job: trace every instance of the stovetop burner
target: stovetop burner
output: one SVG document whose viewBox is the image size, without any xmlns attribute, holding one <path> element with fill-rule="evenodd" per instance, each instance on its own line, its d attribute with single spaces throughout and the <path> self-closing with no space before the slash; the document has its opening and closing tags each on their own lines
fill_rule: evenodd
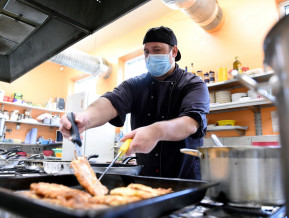
<svg viewBox="0 0 289 218">
<path fill-rule="evenodd" d="M 278 218 L 282 218 L 286 217 L 285 214 L 285 206 L 271 206 L 251 207 L 247 207 L 233 206 L 228 204 L 224 204 L 219 202 L 215 202 L 205 197 L 199 204 L 195 205 L 191 205 L 174 212 L 174 213 L 170 214 L 167 218 L 175 218 L 184 217 L 188 218 L 192 217 L 205 218 L 218 218 L 220 217 L 225 218 L 229 217 L 238 218 L 258 218 L 267 217 Z"/>
</svg>

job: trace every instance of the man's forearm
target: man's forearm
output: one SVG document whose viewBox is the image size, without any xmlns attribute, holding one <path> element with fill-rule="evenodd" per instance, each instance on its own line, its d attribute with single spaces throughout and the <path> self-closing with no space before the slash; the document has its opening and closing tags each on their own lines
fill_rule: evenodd
<svg viewBox="0 0 289 218">
<path fill-rule="evenodd" d="M 117 112 L 116 110 L 108 99 L 103 97 L 101 97 L 95 101 L 90 105 L 88 107 L 85 111 L 82 112 L 85 116 L 87 120 L 85 127 L 85 129 L 87 129 L 103 125 L 104 124 L 117 116 Z"/>
<path fill-rule="evenodd" d="M 198 130 L 199 126 L 197 122 L 192 118 L 187 116 L 183 116 L 172 120 L 156 122 L 157 123 L 152 124 L 152 128 L 156 128 L 154 130 L 158 132 L 159 140 L 160 141 L 177 141 L 182 140 L 193 134 Z"/>
</svg>

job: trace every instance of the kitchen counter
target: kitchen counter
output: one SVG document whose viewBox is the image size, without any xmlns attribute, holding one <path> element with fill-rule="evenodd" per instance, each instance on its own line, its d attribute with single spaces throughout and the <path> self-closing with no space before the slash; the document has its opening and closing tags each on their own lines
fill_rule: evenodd
<svg viewBox="0 0 289 218">
<path fill-rule="evenodd" d="M 25 152 L 29 154 L 35 154 L 42 153 L 44 149 L 45 150 L 50 150 L 53 148 L 63 147 L 62 146 L 62 142 L 53 143 L 45 145 L 37 144 L 30 144 L 18 143 L 14 143 L 0 142 L 0 148 L 4 149 L 8 149 L 13 147 L 16 146 L 20 146 L 20 149 Z"/>
</svg>

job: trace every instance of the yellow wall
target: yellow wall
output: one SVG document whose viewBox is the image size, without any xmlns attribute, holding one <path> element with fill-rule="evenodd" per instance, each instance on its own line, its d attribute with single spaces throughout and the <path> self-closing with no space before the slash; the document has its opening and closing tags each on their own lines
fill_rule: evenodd
<svg viewBox="0 0 289 218">
<path fill-rule="evenodd" d="M 277 12 L 274 0 L 245 0 L 241 1 L 235 0 L 220 0 L 218 1 L 224 12 L 225 21 L 222 27 L 217 31 L 212 33 L 208 33 L 198 26 L 195 22 L 179 11 L 174 11 L 146 25 L 133 30 L 125 35 L 95 50 L 94 54 L 105 58 L 116 66 L 119 58 L 143 47 L 142 42 L 144 35 L 149 28 L 162 25 L 167 26 L 173 29 L 178 39 L 178 46 L 182 54 L 182 58 L 178 64 L 183 68 L 193 62 L 195 71 L 200 70 L 206 71 L 215 70 L 220 66 L 226 65 L 228 69 L 232 69 L 232 65 L 235 56 L 239 56 L 240 61 L 242 62 L 243 66 L 247 66 L 251 69 L 262 67 L 263 53 L 262 46 L 265 36 L 268 31 L 277 20 Z M 113 75 L 115 82 L 97 88 L 98 95 L 108 90 L 111 90 L 116 82 L 116 77 Z M 115 67 L 113 73 L 116 74 L 117 67 Z"/>
</svg>

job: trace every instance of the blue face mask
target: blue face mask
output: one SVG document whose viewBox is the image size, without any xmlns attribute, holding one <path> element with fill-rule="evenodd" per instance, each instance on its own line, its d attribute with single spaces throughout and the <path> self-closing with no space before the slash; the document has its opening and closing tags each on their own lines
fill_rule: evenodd
<svg viewBox="0 0 289 218">
<path fill-rule="evenodd" d="M 147 58 L 145 60 L 147 69 L 150 74 L 155 77 L 160 77 L 167 73 L 172 67 L 172 66 L 169 59 L 169 54 L 149 54 Z"/>
</svg>

